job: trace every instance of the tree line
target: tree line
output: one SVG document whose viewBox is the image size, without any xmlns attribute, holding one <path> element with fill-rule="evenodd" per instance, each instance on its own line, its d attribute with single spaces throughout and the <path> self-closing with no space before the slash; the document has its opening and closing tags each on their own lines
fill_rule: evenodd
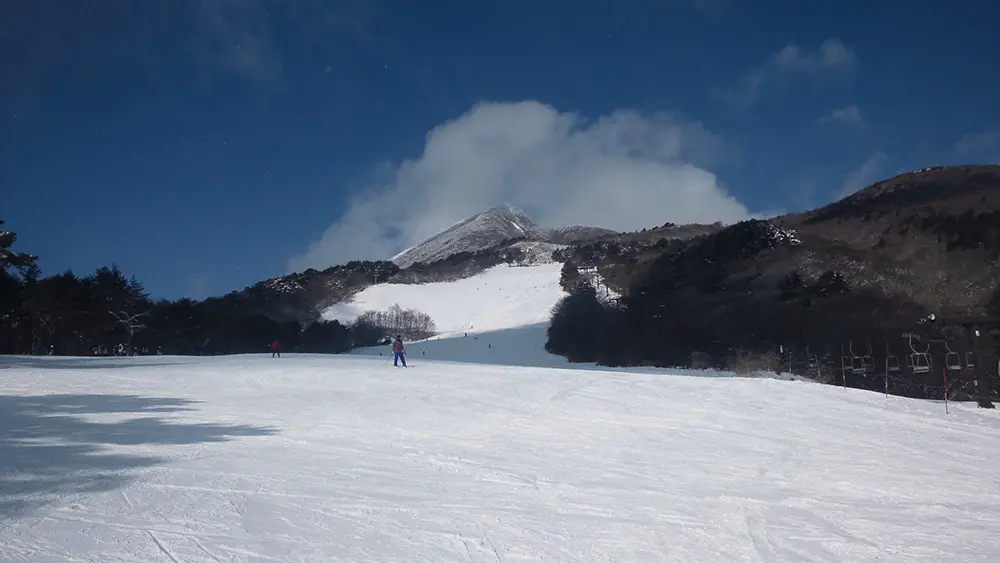
<svg viewBox="0 0 1000 563">
<path fill-rule="evenodd" d="M 433 321 L 422 313 L 395 308 L 385 313 L 371 313 L 348 325 L 335 320 L 314 322 L 282 321 L 258 313 L 248 312 L 230 300 L 213 298 L 198 301 L 184 298 L 176 300 L 152 299 L 139 279 L 125 276 L 117 265 L 99 268 L 91 275 L 79 276 L 70 271 L 43 277 L 35 256 L 12 249 L 17 237 L 13 232 L 0 231 L 0 353 L 11 354 L 94 356 L 99 355 L 169 354 L 174 355 L 215 355 L 265 352 L 273 341 L 278 340 L 285 351 L 309 353 L 343 353 L 353 348 L 381 343 L 388 334 L 406 334 L 408 338 L 425 337 L 434 331 Z"/>
<path fill-rule="evenodd" d="M 408 340 L 419 340 L 428 338 L 436 333 L 435 323 L 429 315 L 412 309 L 402 309 L 397 303 L 385 311 L 368 311 L 359 316 L 354 322 L 354 326 L 378 338 L 390 337 L 398 335 Z"/>
<path fill-rule="evenodd" d="M 703 367 L 730 369 L 749 355 L 761 357 L 786 349 L 822 351 L 832 342 L 896 342 L 904 331 L 911 331 L 927 312 L 913 302 L 886 295 L 872 287 L 851 287 L 841 272 L 825 271 L 809 278 L 796 270 L 773 281 L 743 267 L 763 251 L 787 252 L 765 221 L 749 220 L 659 255 L 634 277 L 618 303 L 603 303 L 592 284 L 570 262 L 564 265 L 560 283 L 570 293 L 554 307 L 546 345 L 548 352 L 567 357 L 571 362 L 592 362 L 612 366 L 692 366 L 696 361 Z M 1000 288 L 996 290 L 989 307 L 993 318 L 1000 318 Z M 987 340 L 984 351 L 1000 355 L 1000 335 Z"/>
</svg>

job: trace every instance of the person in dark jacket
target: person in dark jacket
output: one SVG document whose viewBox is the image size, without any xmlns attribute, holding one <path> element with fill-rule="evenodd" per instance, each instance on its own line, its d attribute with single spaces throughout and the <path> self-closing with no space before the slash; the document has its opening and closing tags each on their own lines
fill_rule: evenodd
<svg viewBox="0 0 1000 563">
<path fill-rule="evenodd" d="M 272 350 L 272 358 L 276 357 L 280 358 L 280 348 L 281 348 L 280 344 L 278 340 L 275 340 L 272 344 L 271 346 Z"/>
<path fill-rule="evenodd" d="M 405 359 L 405 349 L 402 342 L 401 338 L 398 334 L 393 344 L 394 360 L 393 365 L 398 367 L 399 363 L 401 363 L 403 367 L 407 367 Z"/>
</svg>

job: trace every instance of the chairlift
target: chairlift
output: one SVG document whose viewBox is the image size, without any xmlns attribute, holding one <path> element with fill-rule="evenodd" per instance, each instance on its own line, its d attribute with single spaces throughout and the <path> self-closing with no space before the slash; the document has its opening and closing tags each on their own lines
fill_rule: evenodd
<svg viewBox="0 0 1000 563">
<path fill-rule="evenodd" d="M 870 341 L 866 341 L 866 354 L 862 358 L 862 362 L 864 366 L 864 370 L 866 374 L 874 373 L 875 369 L 875 364 L 873 354 L 873 349 Z"/>
<path fill-rule="evenodd" d="M 961 356 L 950 348 L 949 342 L 946 339 L 944 342 L 946 350 L 945 366 L 948 371 L 958 371 L 962 369 L 962 365 Z"/>
<path fill-rule="evenodd" d="M 821 363 L 828 366 L 832 366 L 834 362 L 832 354 L 830 350 L 829 345 L 824 345 L 825 351 L 824 355 L 820 359 Z"/>
<path fill-rule="evenodd" d="M 891 373 L 897 373 L 901 371 L 899 358 L 891 352 L 888 342 L 886 342 L 886 359 L 887 371 Z"/>
<path fill-rule="evenodd" d="M 853 375 L 865 375 L 865 366 L 864 359 L 853 351 L 853 341 L 850 341 L 848 350 L 850 354 L 850 370 Z"/>
<path fill-rule="evenodd" d="M 921 374 L 930 372 L 932 365 L 932 359 L 929 353 L 931 344 L 928 342 L 923 352 L 918 352 L 913 344 L 913 335 L 908 335 L 908 344 L 912 352 L 907 360 L 907 364 L 914 374 Z"/>
<path fill-rule="evenodd" d="M 965 365 L 966 369 L 971 370 L 975 369 L 975 353 L 970 351 L 965 353 Z"/>
</svg>

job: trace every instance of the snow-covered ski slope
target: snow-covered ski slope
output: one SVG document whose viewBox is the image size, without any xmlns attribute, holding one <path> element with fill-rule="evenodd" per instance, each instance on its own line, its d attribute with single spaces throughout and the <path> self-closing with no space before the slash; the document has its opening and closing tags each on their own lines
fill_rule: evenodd
<svg viewBox="0 0 1000 563">
<path fill-rule="evenodd" d="M 408 361 L 427 360 L 438 362 L 455 362 L 501 366 L 541 367 L 599 371 L 656 374 L 680 374 L 704 377 L 732 377 L 734 372 L 675 368 L 637 367 L 615 368 L 591 364 L 571 363 L 564 357 L 548 353 L 544 348 L 549 322 L 526 326 L 469 334 L 455 333 L 406 344 Z M 392 356 L 392 345 L 353 349 L 351 355 L 375 356 L 384 358 Z M 773 373 L 754 374 L 759 377 L 780 377 Z M 791 377 L 785 373 L 781 377 Z"/>
<path fill-rule="evenodd" d="M 405 309 L 415 309 L 430 315 L 442 337 L 469 332 L 481 332 L 507 329 L 548 322 L 552 308 L 565 294 L 559 285 L 561 264 L 552 263 L 524 267 L 504 265 L 493 267 L 475 276 L 457 281 L 422 284 L 380 284 L 369 287 L 355 295 L 351 301 L 335 304 L 322 313 L 323 319 L 350 322 L 366 311 L 387 309 L 396 303 Z"/>
<path fill-rule="evenodd" d="M 559 284 L 561 263 L 549 263 L 529 266 L 500 265 L 489 269 L 475 276 L 455 281 L 423 284 L 380 284 L 369 287 L 355 295 L 351 301 L 336 304 L 324 311 L 323 318 L 350 322 L 366 311 L 387 309 L 395 304 L 407 309 L 415 309 L 430 315 L 440 333 L 428 340 L 407 344 L 408 353 L 413 358 L 488 364 L 546 367 L 569 367 L 565 358 L 547 353 L 544 349 L 552 309 L 565 294 Z M 377 356 L 391 354 L 389 346 L 355 349 L 352 354 Z"/>
<path fill-rule="evenodd" d="M 947 416 L 941 404 L 821 385 L 765 379 L 680 377 L 413 361 L 414 369 L 393 369 L 380 359 L 354 356 L 238 356 L 215 358 L 152 358 L 103 360 L 0 358 L 0 561 L 41 563 L 94 561 L 140 563 L 453 561 L 830 562 L 983 563 L 1000 560 L 999 419 L 996 413 L 956 404 Z"/>
<path fill-rule="evenodd" d="M 467 337 L 462 333 L 434 337 L 430 339 L 406 344 L 407 356 L 413 361 L 419 359 L 496 365 L 575 368 L 580 369 L 596 367 L 596 366 L 575 366 L 569 363 L 565 357 L 550 354 L 544 350 L 544 346 L 547 336 L 548 322 L 525 326 L 478 333 L 469 333 Z M 385 346 L 354 349 L 351 353 L 356 355 L 379 356 L 392 355 L 391 346 Z"/>
</svg>

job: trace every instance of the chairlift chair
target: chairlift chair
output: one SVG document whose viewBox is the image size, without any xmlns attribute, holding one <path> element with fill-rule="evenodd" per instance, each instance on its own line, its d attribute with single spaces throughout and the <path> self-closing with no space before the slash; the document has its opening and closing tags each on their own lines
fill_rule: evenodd
<svg viewBox="0 0 1000 563">
<path fill-rule="evenodd" d="M 864 366 L 864 371 L 867 375 L 875 372 L 875 365 L 872 346 L 869 340 L 866 344 L 866 354 L 862 358 L 862 362 Z"/>
<path fill-rule="evenodd" d="M 962 369 L 962 363 L 960 355 L 952 350 L 947 340 L 944 342 L 946 350 L 945 366 L 948 371 L 958 371 Z"/>
<path fill-rule="evenodd" d="M 820 357 L 820 361 L 823 365 L 832 366 L 834 361 L 833 357 L 828 345 L 825 346 L 825 351 L 824 356 Z"/>
<path fill-rule="evenodd" d="M 861 357 L 856 355 L 853 350 L 853 341 L 849 342 L 850 364 L 850 368 L 853 375 L 864 375 L 866 370 L 864 359 Z"/>
<path fill-rule="evenodd" d="M 975 369 L 975 353 L 970 351 L 965 353 L 965 365 L 966 369 L 971 370 Z"/>
<path fill-rule="evenodd" d="M 912 373 L 919 374 L 928 373 L 931 369 L 931 364 L 930 355 L 926 352 L 922 353 L 914 353 Z"/>
<path fill-rule="evenodd" d="M 908 365 L 914 374 L 921 374 L 930 372 L 932 365 L 932 359 L 929 353 L 930 349 L 930 343 L 928 342 L 924 352 L 918 352 L 913 345 L 912 335 L 908 337 L 908 343 L 912 352 L 908 360 Z"/>
<path fill-rule="evenodd" d="M 897 373 L 901 371 L 900 362 L 898 357 L 892 353 L 889 347 L 888 342 L 886 342 L 886 359 L 887 371 L 891 373 Z"/>
</svg>

